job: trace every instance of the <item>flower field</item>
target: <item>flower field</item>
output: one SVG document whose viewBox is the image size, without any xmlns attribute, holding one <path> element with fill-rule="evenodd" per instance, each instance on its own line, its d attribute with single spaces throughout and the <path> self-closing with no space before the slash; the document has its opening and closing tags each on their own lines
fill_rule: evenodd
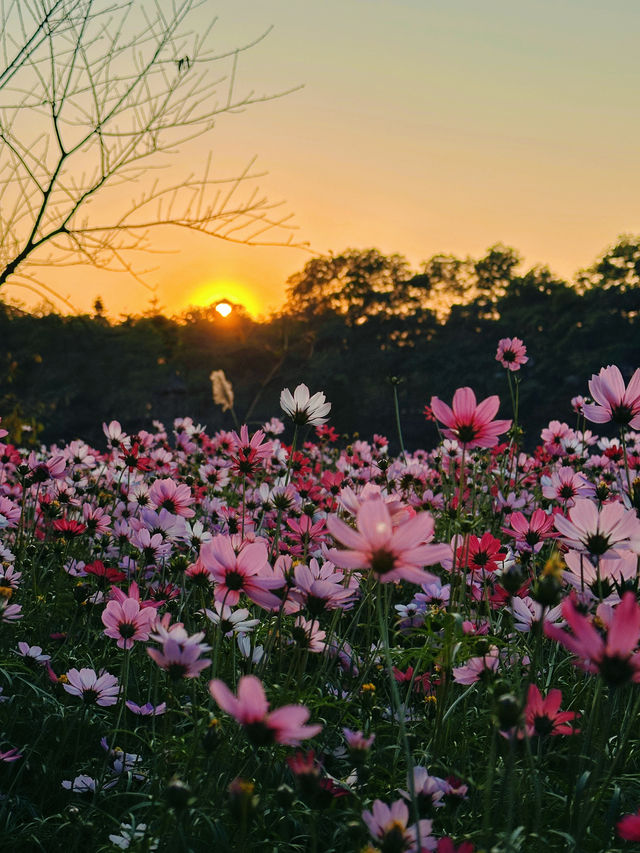
<svg viewBox="0 0 640 853">
<path fill-rule="evenodd" d="M 617 366 L 603 367 L 571 404 L 543 431 L 532 454 L 523 450 L 519 388 L 526 379 L 526 346 L 515 338 L 500 341 L 496 358 L 505 370 L 505 396 L 478 400 L 470 387 L 460 387 L 449 402 L 432 396 L 424 411 L 442 432 L 438 447 L 390 455 L 387 437 L 343 439 L 330 425 L 330 402 L 303 386 L 282 392 L 280 419 L 212 434 L 188 418 L 128 435 L 125 418 L 104 425 L 104 445 L 94 449 L 81 440 L 28 452 L 0 441 L 0 811 L 4 849 L 15 851 L 314 851 L 318 853 L 436 851 L 440 853 L 633 850 L 640 837 L 640 607 L 638 590 L 640 538 L 640 369 L 626 382 Z M 222 374 L 217 393 L 234 402 Z"/>
</svg>

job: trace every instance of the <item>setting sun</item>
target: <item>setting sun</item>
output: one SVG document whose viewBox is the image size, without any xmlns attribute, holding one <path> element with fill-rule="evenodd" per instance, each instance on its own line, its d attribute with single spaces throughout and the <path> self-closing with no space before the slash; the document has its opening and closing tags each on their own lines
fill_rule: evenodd
<svg viewBox="0 0 640 853">
<path fill-rule="evenodd" d="M 233 310 L 231 305 L 228 302 L 224 301 L 219 303 L 215 306 L 215 310 L 223 317 L 227 317 Z"/>
<path fill-rule="evenodd" d="M 230 314 L 235 306 L 243 307 L 254 318 L 263 309 L 259 301 L 246 285 L 230 280 L 225 279 L 207 283 L 199 286 L 187 297 L 188 304 L 198 307 L 205 307 L 212 306 L 221 316 L 226 317 Z"/>
</svg>

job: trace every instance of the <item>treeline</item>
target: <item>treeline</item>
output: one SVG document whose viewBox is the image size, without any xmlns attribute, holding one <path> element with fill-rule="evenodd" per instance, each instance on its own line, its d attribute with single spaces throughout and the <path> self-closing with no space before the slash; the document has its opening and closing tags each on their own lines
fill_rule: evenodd
<svg viewBox="0 0 640 853">
<path fill-rule="evenodd" d="M 169 425 L 174 417 L 189 416 L 213 430 L 233 427 L 232 415 L 213 404 L 209 373 L 221 368 L 234 386 L 237 418 L 257 424 L 278 413 L 279 390 L 305 381 L 312 391 L 323 390 L 333 405 L 331 423 L 341 434 L 386 434 L 397 449 L 393 383 L 398 392 L 403 433 L 407 447 L 431 446 L 435 440 L 435 428 L 424 420 L 423 407 L 434 393 L 446 400 L 460 384 L 471 385 L 479 397 L 498 392 L 502 400 L 500 416 L 511 416 L 505 371 L 494 359 L 499 338 L 517 336 L 524 340 L 531 360 L 521 372 L 521 412 L 528 446 L 534 444 L 542 427 L 553 417 L 575 422 L 569 403 L 572 396 L 587 393 L 587 379 L 603 365 L 616 363 L 627 378 L 640 363 L 640 239 L 625 238 L 569 284 L 541 266 L 523 271 L 516 251 L 497 245 L 478 260 L 438 255 L 413 272 L 401 255 L 386 256 L 373 249 L 314 259 L 289 281 L 288 300 L 282 313 L 263 322 L 254 321 L 238 307 L 225 319 L 211 309 L 194 310 L 174 319 L 153 312 L 115 322 L 106 319 L 99 307 L 93 316 L 64 316 L 54 313 L 30 314 L 0 303 L 0 412 L 14 439 L 51 442 L 79 437 L 102 445 L 102 422 L 118 418 L 130 431 L 144 427 L 156 418 Z M 20 435 L 21 425 L 32 427 Z"/>
</svg>

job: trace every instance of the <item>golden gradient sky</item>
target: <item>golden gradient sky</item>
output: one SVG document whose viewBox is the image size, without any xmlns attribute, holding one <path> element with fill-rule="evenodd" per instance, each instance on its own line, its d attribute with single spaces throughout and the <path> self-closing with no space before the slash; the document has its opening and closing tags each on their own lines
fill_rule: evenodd
<svg viewBox="0 0 640 853">
<path fill-rule="evenodd" d="M 269 171 L 259 185 L 273 201 L 282 200 L 298 226 L 295 239 L 308 242 L 314 253 L 371 247 L 404 254 L 414 266 L 439 251 L 476 256 L 498 241 L 517 248 L 528 264 L 545 263 L 566 278 L 592 261 L 621 234 L 640 231 L 640 171 L 638 167 L 640 55 L 637 50 L 640 10 L 637 0 L 521 0 L 208 0 L 198 14 L 201 21 L 217 14 L 216 41 L 222 51 L 251 40 L 273 24 L 272 34 L 240 60 L 238 86 L 269 93 L 303 84 L 304 88 L 288 96 L 221 119 L 207 144 L 221 173 L 238 171 L 255 154 L 259 169 Z M 282 303 L 286 278 L 303 267 L 310 255 L 299 249 L 245 247 L 166 230 L 158 235 L 159 245 L 174 252 L 161 259 L 161 269 L 151 275 L 160 304 L 170 313 L 226 295 L 244 302 L 254 312 L 266 312 Z M 99 293 L 111 315 L 144 311 L 151 293 L 128 279 L 85 268 L 51 272 L 50 282 L 82 310 L 88 310 Z M 25 300 L 25 293 L 7 288 L 7 294 Z"/>
</svg>

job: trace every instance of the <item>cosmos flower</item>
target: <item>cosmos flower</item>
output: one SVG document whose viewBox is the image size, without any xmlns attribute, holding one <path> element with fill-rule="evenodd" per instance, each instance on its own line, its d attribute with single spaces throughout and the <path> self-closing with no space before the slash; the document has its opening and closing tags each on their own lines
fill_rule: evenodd
<svg viewBox="0 0 640 853">
<path fill-rule="evenodd" d="M 149 490 L 149 499 L 153 508 L 159 511 L 163 509 L 174 515 L 178 515 L 184 518 L 192 518 L 196 513 L 190 506 L 195 502 L 189 486 L 184 483 L 177 483 L 170 478 L 154 480 Z"/>
<path fill-rule="evenodd" d="M 41 646 L 30 646 L 25 642 L 18 642 L 18 654 L 29 661 L 44 665 L 51 659 L 51 655 L 43 654 Z"/>
<path fill-rule="evenodd" d="M 640 368 L 637 369 L 626 387 L 618 366 L 612 365 L 601 368 L 599 374 L 594 374 L 588 384 L 591 395 L 595 403 L 583 403 L 583 414 L 587 420 L 598 423 L 604 423 L 612 421 L 620 426 L 629 426 L 633 429 L 640 429 Z"/>
<path fill-rule="evenodd" d="M 147 640 L 156 617 L 154 609 L 150 607 L 142 607 L 139 599 L 126 597 L 122 602 L 115 600 L 110 600 L 101 614 L 101 619 L 105 627 L 104 634 L 108 637 L 116 639 L 118 647 L 122 649 L 131 649 L 135 641 Z"/>
<path fill-rule="evenodd" d="M 282 409 L 293 421 L 297 425 L 307 425 L 319 426 L 326 423 L 328 414 L 331 408 L 331 403 L 326 402 L 325 393 L 318 392 L 311 396 L 308 387 L 304 384 L 299 384 L 292 395 L 288 387 L 282 390 L 280 398 L 280 405 Z"/>
<path fill-rule="evenodd" d="M 548 514 L 543 509 L 536 509 L 528 520 L 520 511 L 511 514 L 507 519 L 511 527 L 502 527 L 503 532 L 516 539 L 516 548 L 521 551 L 537 553 L 541 550 L 545 539 L 552 538 L 558 534 L 553 533 L 554 515 Z"/>
<path fill-rule="evenodd" d="M 18 750 L 17 748 L 12 748 L 5 751 L 0 751 L 0 762 L 10 763 L 18 760 L 22 758 L 22 754 Z"/>
<path fill-rule="evenodd" d="M 562 700 L 562 691 L 556 688 L 551 689 L 544 698 L 535 684 L 530 684 L 527 695 L 527 703 L 524 710 L 525 733 L 529 737 L 536 735 L 565 735 L 578 734 L 579 730 L 568 724 L 578 716 L 577 712 L 565 711 L 559 711 Z"/>
<path fill-rule="evenodd" d="M 310 715 L 309 709 L 302 705 L 287 705 L 269 713 L 269 705 L 261 682 L 256 676 L 248 675 L 240 678 L 236 697 L 222 681 L 215 679 L 209 683 L 209 690 L 213 698 L 221 708 L 236 719 L 239 724 L 243 726 L 250 740 L 256 745 L 266 745 L 274 742 L 296 746 L 300 745 L 301 741 L 313 737 L 323 729 L 319 724 L 305 725 Z"/>
<path fill-rule="evenodd" d="M 438 563 L 450 556 L 451 551 L 448 545 L 431 543 L 434 533 L 434 520 L 428 512 L 420 512 L 395 527 L 387 506 L 381 499 L 363 501 L 357 513 L 357 530 L 351 527 L 334 515 L 327 517 L 327 527 L 336 540 L 347 546 L 346 550 L 332 549 L 328 550 L 328 557 L 335 565 L 349 569 L 370 569 L 380 582 L 396 582 L 403 579 L 413 583 L 421 584 L 435 581 L 435 576 L 425 571 L 424 566 Z"/>
<path fill-rule="evenodd" d="M 210 542 L 203 543 L 200 549 L 200 560 L 210 573 L 216 583 L 214 594 L 215 599 L 230 606 L 237 605 L 242 592 L 258 605 L 268 610 L 278 609 L 281 603 L 279 598 L 268 590 L 282 586 L 280 579 L 266 574 L 268 567 L 268 554 L 264 542 L 243 543 L 236 554 L 231 537 L 217 534 Z"/>
<path fill-rule="evenodd" d="M 125 703 L 126 707 L 133 713 L 140 716 L 158 716 L 166 713 L 166 703 L 163 702 L 156 706 L 148 702 L 141 706 L 128 699 Z"/>
<path fill-rule="evenodd" d="M 477 405 L 474 391 L 469 386 L 456 389 L 451 408 L 435 396 L 431 398 L 430 406 L 437 420 L 446 425 L 443 434 L 446 438 L 457 441 L 468 448 L 488 448 L 497 445 L 499 435 L 509 429 L 512 420 L 493 420 L 498 410 L 500 402 L 497 395 L 490 396 Z"/>
<path fill-rule="evenodd" d="M 379 844 L 383 850 L 404 851 L 408 853 L 420 853 L 424 850 L 435 850 L 437 841 L 431 837 L 432 821 L 425 819 L 420 820 L 418 827 L 414 826 L 408 828 L 409 810 L 404 800 L 397 800 L 389 806 L 380 800 L 375 800 L 371 811 L 365 810 L 362 814 L 362 818 L 369 830 L 371 837 Z"/>
<path fill-rule="evenodd" d="M 91 793 L 95 791 L 98 784 L 97 780 L 85 774 L 80 774 L 72 780 L 64 780 L 61 784 L 62 787 L 75 793 Z"/>
<path fill-rule="evenodd" d="M 640 652 L 636 651 L 640 634 L 640 608 L 633 593 L 628 591 L 623 596 L 619 605 L 615 608 L 604 638 L 588 618 L 580 613 L 571 598 L 565 599 L 562 606 L 562 613 L 572 632 L 572 635 L 553 624 L 545 623 L 544 630 L 546 635 L 561 644 L 576 656 L 575 665 L 588 672 L 599 673 L 610 686 L 614 687 L 630 681 L 640 683 Z"/>
<path fill-rule="evenodd" d="M 73 668 L 66 673 L 67 683 L 63 684 L 64 690 L 70 694 L 81 697 L 86 704 L 95 704 L 105 707 L 116 704 L 120 687 L 117 678 L 103 669 L 96 673 L 92 668 L 83 668 L 79 670 Z"/>
<path fill-rule="evenodd" d="M 147 648 L 147 653 L 161 668 L 166 671 L 172 679 L 187 678 L 196 678 L 202 670 L 211 664 L 211 659 L 201 658 L 200 655 L 210 650 L 210 646 L 199 642 L 190 642 L 182 643 L 176 638 L 169 636 L 163 643 L 162 650 L 150 647 Z M 196 636 L 201 637 L 201 632 Z"/>
<path fill-rule="evenodd" d="M 454 682 L 461 684 L 469 685 L 489 676 L 497 671 L 499 660 L 499 652 L 496 646 L 491 646 L 485 655 L 470 658 L 465 664 L 452 669 L 453 678 Z"/>
<path fill-rule="evenodd" d="M 640 808 L 636 813 L 625 815 L 617 822 L 616 827 L 618 835 L 621 838 L 628 841 L 640 841 Z"/>
<path fill-rule="evenodd" d="M 640 545 L 640 522 L 634 510 L 627 510 L 622 503 L 616 502 L 607 503 L 599 509 L 595 503 L 586 499 L 579 499 L 569 511 L 569 519 L 559 514 L 554 517 L 556 528 L 563 537 L 562 541 L 571 548 L 588 553 L 595 557 L 617 556 L 616 548 L 623 550 L 629 549 L 636 551 Z"/>
<path fill-rule="evenodd" d="M 526 353 L 526 347 L 521 339 L 516 337 L 512 338 L 504 338 L 499 341 L 495 359 L 505 368 L 513 372 L 519 370 L 528 360 Z"/>
</svg>

